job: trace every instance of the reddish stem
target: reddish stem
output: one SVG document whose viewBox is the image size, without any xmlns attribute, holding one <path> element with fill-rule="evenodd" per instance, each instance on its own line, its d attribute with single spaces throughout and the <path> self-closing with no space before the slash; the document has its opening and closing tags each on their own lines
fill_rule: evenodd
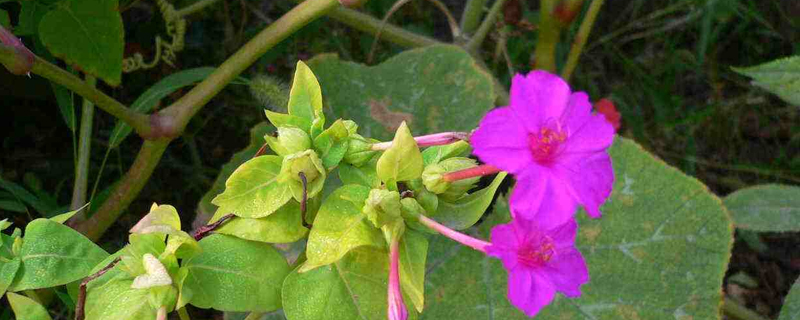
<svg viewBox="0 0 800 320">
<path fill-rule="evenodd" d="M 215 230 L 235 216 L 232 212 L 222 217 L 218 220 L 213 223 L 199 227 L 195 232 L 193 236 L 196 241 L 199 241 L 210 233 L 210 232 Z"/>
<path fill-rule="evenodd" d="M 419 222 L 424 225 L 445 236 L 457 242 L 481 252 L 486 253 L 486 248 L 491 245 L 491 243 L 475 238 L 451 229 L 423 215 L 419 215 Z"/>
<path fill-rule="evenodd" d="M 75 311 L 75 320 L 83 320 L 85 316 L 85 307 L 87 286 L 89 282 L 101 276 L 107 272 L 115 266 L 121 259 L 118 257 L 113 261 L 103 268 L 94 274 L 87 277 L 80 283 L 79 290 L 78 299 Z"/>
<path fill-rule="evenodd" d="M 489 164 L 486 164 L 475 167 L 461 170 L 447 173 L 442 176 L 442 179 L 447 182 L 452 182 L 465 179 L 482 176 L 498 173 L 504 170 L 502 170 Z"/>
</svg>

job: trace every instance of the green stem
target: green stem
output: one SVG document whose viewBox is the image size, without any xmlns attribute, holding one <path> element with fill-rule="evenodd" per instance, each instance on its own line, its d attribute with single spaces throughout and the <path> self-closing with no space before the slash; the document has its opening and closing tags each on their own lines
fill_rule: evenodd
<svg viewBox="0 0 800 320">
<path fill-rule="evenodd" d="M 262 318 L 265 314 L 266 313 L 256 312 L 252 312 L 243 320 L 257 320 Z"/>
<path fill-rule="evenodd" d="M 264 29 L 224 62 L 207 78 L 196 86 L 185 95 L 161 113 L 174 116 L 174 131 L 172 136 L 177 136 L 185 127 L 193 116 L 214 96 L 268 50 L 304 26 L 340 5 L 337 0 L 309 0 L 301 3 Z"/>
<path fill-rule="evenodd" d="M 488 33 L 490 29 L 494 26 L 495 20 L 503 7 L 506 0 L 496 0 L 490 9 L 489 13 L 488 13 L 478 29 L 472 37 L 466 46 L 466 50 L 470 52 L 475 52 L 479 49 Z"/>
<path fill-rule="evenodd" d="M 478 27 L 483 11 L 483 9 L 486 4 L 488 0 L 468 0 L 465 7 L 461 17 L 460 26 L 463 33 L 468 35 L 473 33 Z"/>
<path fill-rule="evenodd" d="M 60 68 L 37 56 L 35 59 L 31 72 L 63 86 L 77 94 L 92 102 L 98 107 L 131 126 L 139 135 L 145 137 L 149 136 L 151 132 L 151 128 L 148 116 L 137 112 L 130 109 L 101 91 L 83 81 L 78 77 L 67 71 Z M 17 59 L 12 48 L 4 46 L 0 46 L 0 63 L 6 65 L 13 64 L 13 60 Z"/>
<path fill-rule="evenodd" d="M 123 211 L 137 196 L 149 179 L 156 167 L 170 140 L 166 139 L 161 139 L 157 140 L 145 140 L 134 162 L 120 182 L 114 189 L 109 197 L 89 219 L 72 224 L 73 228 L 82 233 L 93 241 L 97 241 L 108 228 L 113 224 Z"/>
<path fill-rule="evenodd" d="M 723 303 L 722 308 L 724 314 L 735 319 L 744 320 L 766 320 L 768 319 L 755 312 L 745 307 L 740 305 L 731 299 L 725 296 Z"/>
<path fill-rule="evenodd" d="M 178 309 L 178 313 L 180 320 L 191 320 L 191 319 L 185 307 Z"/>
<path fill-rule="evenodd" d="M 73 188 L 73 192 L 71 204 L 71 210 L 76 210 L 86 203 L 86 195 L 88 187 L 89 171 L 92 131 L 93 127 L 94 105 L 90 100 L 84 99 L 83 101 L 79 136 L 78 157 L 75 169 L 75 179 Z M 86 79 L 87 85 L 93 87 L 96 85 L 96 78 L 87 74 Z"/>
<path fill-rule="evenodd" d="M 586 15 L 581 23 L 579 30 L 574 40 L 565 66 L 561 74 L 562 78 L 568 82 L 577 65 L 577 63 L 584 48 L 597 16 L 605 0 L 593 0 L 590 5 Z"/>
<path fill-rule="evenodd" d="M 176 17 L 184 17 L 201 11 L 207 7 L 214 4 L 220 0 L 200 0 L 190 5 L 180 9 L 176 11 Z"/>
<path fill-rule="evenodd" d="M 381 20 L 348 8 L 340 7 L 330 12 L 328 16 L 353 28 L 370 34 L 375 35 L 382 29 L 380 38 L 405 47 L 421 47 L 441 43 L 435 39 L 413 33 L 388 23 L 383 25 Z"/>
<path fill-rule="evenodd" d="M 556 64 L 555 59 L 556 47 L 560 37 L 561 32 L 561 28 L 558 23 L 553 14 L 555 8 L 556 0 L 541 0 L 540 11 L 540 20 L 538 36 L 535 52 L 535 57 L 536 69 L 540 69 L 552 72 L 556 72 Z"/>
</svg>

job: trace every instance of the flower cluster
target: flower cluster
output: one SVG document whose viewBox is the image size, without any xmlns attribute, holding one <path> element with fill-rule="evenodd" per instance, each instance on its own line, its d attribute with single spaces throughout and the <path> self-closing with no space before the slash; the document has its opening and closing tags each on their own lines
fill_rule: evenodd
<svg viewBox="0 0 800 320">
<path fill-rule="evenodd" d="M 581 286 L 589 281 L 589 275 L 585 262 L 574 244 L 577 230 L 574 214 L 578 206 L 582 206 L 591 218 L 601 217 L 600 207 L 610 195 L 614 176 L 610 158 L 607 151 L 614 139 L 615 129 L 603 114 L 592 113 L 592 105 L 584 92 L 572 92 L 566 82 L 557 76 L 543 71 L 534 71 L 525 76 L 517 75 L 513 78 L 509 106 L 494 109 L 485 116 L 470 138 L 474 154 L 487 165 L 445 175 L 444 180 L 455 180 L 493 173 L 502 170 L 513 174 L 517 182 L 510 198 L 511 222 L 493 227 L 490 244 L 445 228 L 427 219 L 420 219 L 421 222 L 442 234 L 493 257 L 500 259 L 509 273 L 508 296 L 511 303 L 531 317 L 552 301 L 557 291 L 570 298 L 581 296 Z"/>
</svg>

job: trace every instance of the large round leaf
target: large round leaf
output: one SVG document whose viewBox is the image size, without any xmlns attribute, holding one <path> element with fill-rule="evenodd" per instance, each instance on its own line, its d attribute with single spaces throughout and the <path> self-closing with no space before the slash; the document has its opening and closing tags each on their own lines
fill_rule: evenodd
<svg viewBox="0 0 800 320">
<path fill-rule="evenodd" d="M 579 212 L 578 217 L 580 226 L 577 244 L 589 267 L 591 281 L 582 287 L 583 296 L 574 300 L 560 296 L 539 314 L 538 319 L 717 319 L 721 298 L 721 287 L 732 241 L 732 225 L 720 201 L 703 184 L 656 159 L 629 140 L 617 139 L 610 151 L 613 161 L 616 178 L 611 199 L 602 207 L 603 218 L 594 220 Z M 427 280 L 428 295 L 423 319 L 528 319 L 510 304 L 506 299 L 507 275 L 500 261 L 441 237 L 435 237 L 430 243 Z M 472 230 L 477 236 L 487 237 L 491 226 L 503 220 L 497 211 L 479 230 Z M 495 207 L 502 207 L 506 202 L 498 202 Z"/>
<path fill-rule="evenodd" d="M 376 139 L 390 140 L 402 122 L 406 121 L 414 134 L 456 130 L 469 131 L 475 128 L 483 115 L 493 106 L 494 96 L 491 76 L 480 69 L 468 53 L 456 46 L 446 45 L 436 45 L 404 52 L 376 66 L 371 67 L 355 63 L 342 61 L 334 54 L 320 55 L 307 62 L 320 82 L 325 105 L 324 109 L 329 118 L 351 119 L 357 122 L 363 135 Z"/>
</svg>

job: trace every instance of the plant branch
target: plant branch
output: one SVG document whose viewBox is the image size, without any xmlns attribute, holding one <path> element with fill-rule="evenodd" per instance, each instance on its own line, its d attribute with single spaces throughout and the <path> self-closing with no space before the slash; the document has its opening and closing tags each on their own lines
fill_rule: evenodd
<svg viewBox="0 0 800 320">
<path fill-rule="evenodd" d="M 234 213 L 230 213 L 223 216 L 215 222 L 202 226 L 197 229 L 193 235 L 193 238 L 197 241 L 199 241 L 205 237 L 211 232 L 217 229 L 231 219 L 235 217 Z"/>
<path fill-rule="evenodd" d="M 556 72 L 556 64 L 555 57 L 556 49 L 561 33 L 561 27 L 553 14 L 555 9 L 556 0 L 542 0 L 540 8 L 540 19 L 538 37 L 535 52 L 535 68 L 552 72 Z"/>
<path fill-rule="evenodd" d="M 488 13 L 478 29 L 469 41 L 465 47 L 467 51 L 472 52 L 476 52 L 480 47 L 488 34 L 490 29 L 494 26 L 495 20 L 500 12 L 506 0 L 496 0 L 490 9 L 489 13 Z"/>
<path fill-rule="evenodd" d="M 483 11 L 483 9 L 488 0 L 468 0 L 467 2 L 460 21 L 460 26 L 463 33 L 467 35 L 470 34 L 478 28 Z"/>
<path fill-rule="evenodd" d="M 83 320 L 85 316 L 85 303 L 87 286 L 89 282 L 101 276 L 113 268 L 122 258 L 117 257 L 111 262 L 103 268 L 97 272 L 83 279 L 79 286 L 79 290 L 78 299 L 75 310 L 75 320 Z"/>
<path fill-rule="evenodd" d="M 600 9 L 605 1 L 603 0 L 593 0 L 590 5 L 585 17 L 582 21 L 576 36 L 571 47 L 565 67 L 562 71 L 561 75 L 564 80 L 568 82 L 573 72 L 577 66 L 577 63 L 581 55 Z"/>
<path fill-rule="evenodd" d="M 180 99 L 162 111 L 162 114 L 174 116 L 174 134 L 181 133 L 189 121 L 207 102 L 267 51 L 284 39 L 312 21 L 339 6 L 339 2 L 335 0 L 309 0 L 301 3 L 264 29 L 224 62 L 207 78 L 196 86 Z"/>
<path fill-rule="evenodd" d="M 124 105 L 101 91 L 83 81 L 78 77 L 69 72 L 60 68 L 37 56 L 36 56 L 32 67 L 31 72 L 63 86 L 90 101 L 100 108 L 129 125 L 142 137 L 150 137 L 152 129 L 150 124 L 148 115 L 139 113 L 128 108 Z M 12 48 L 0 45 L 0 63 L 7 65 L 13 65 L 18 58 Z"/>
<path fill-rule="evenodd" d="M 88 187 L 91 144 L 94 110 L 94 105 L 89 99 L 83 99 L 79 137 L 78 157 L 75 169 L 75 178 L 72 199 L 70 209 L 75 211 L 86 203 L 86 195 Z M 96 84 L 96 78 L 87 74 L 86 79 L 87 85 L 94 87 Z M 85 212 L 80 216 L 85 216 Z"/>
<path fill-rule="evenodd" d="M 380 29 L 381 38 L 390 42 L 406 47 L 420 47 L 439 44 L 440 42 L 432 38 L 407 31 L 392 24 L 388 23 L 382 27 L 382 21 L 373 17 L 348 8 L 340 7 L 328 13 L 328 16 L 355 29 L 374 35 L 376 35 Z"/>
</svg>

